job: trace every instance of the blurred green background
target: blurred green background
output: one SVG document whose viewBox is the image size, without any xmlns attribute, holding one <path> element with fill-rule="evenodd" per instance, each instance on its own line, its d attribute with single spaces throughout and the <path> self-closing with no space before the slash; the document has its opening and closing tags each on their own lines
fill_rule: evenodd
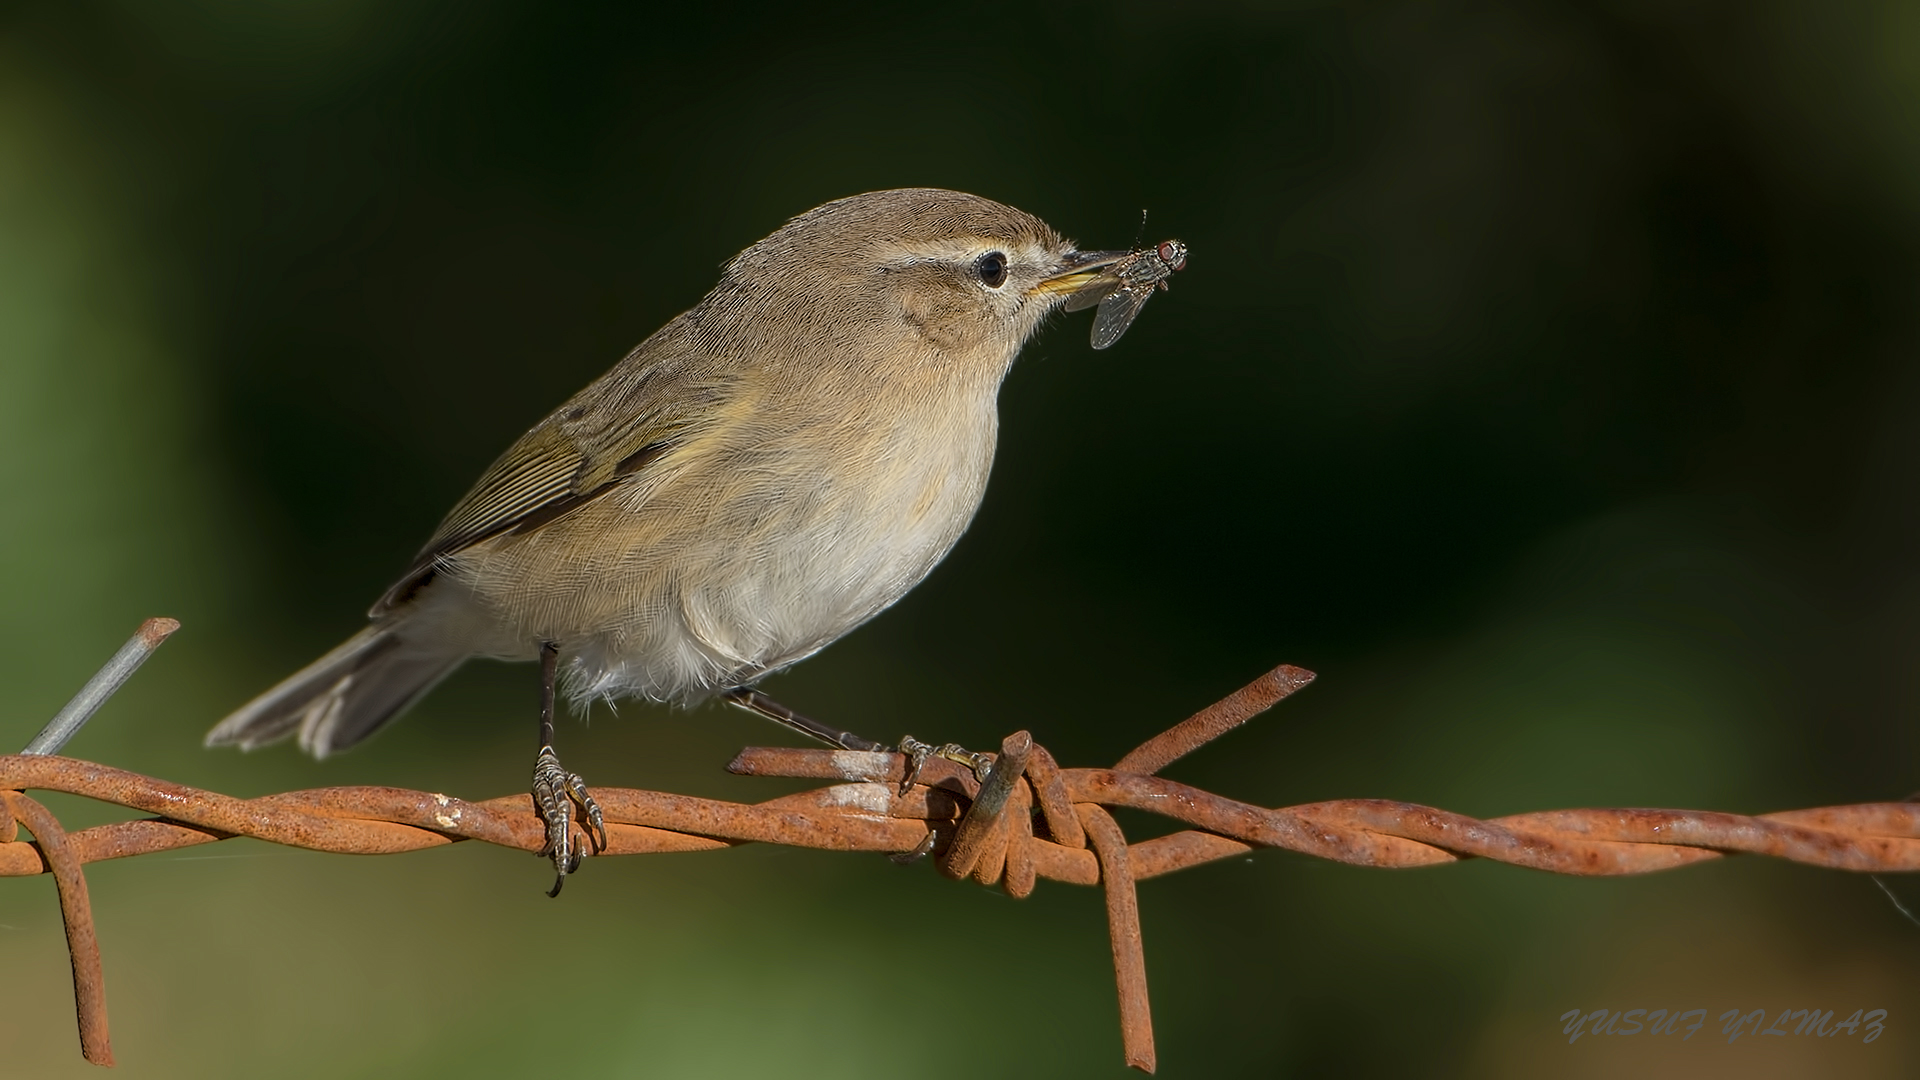
<svg viewBox="0 0 1920 1080">
<path fill-rule="evenodd" d="M 1591 804 L 1762 810 L 1900 798 L 1919 786 L 1920 626 L 1920 9 L 1905 3 L 1112 3 L 868 8 L 211 1 L 11 5 L 0 18 L 0 660 L 16 746 L 149 614 L 186 626 L 69 752 L 233 794 L 381 782 L 483 798 L 524 789 L 532 742 L 533 669 L 475 663 L 374 743 L 331 761 L 200 749 L 214 720 L 350 632 L 450 504 L 507 442 L 708 288 L 725 258 L 817 202 L 876 187 L 946 185 L 1016 204 L 1095 247 L 1179 235 L 1192 263 L 1115 349 L 1091 353 L 1085 316 L 1060 319 L 1031 344 L 1004 389 L 1002 451 L 985 509 L 954 555 L 895 611 L 769 686 L 780 699 L 857 731 L 990 744 L 1024 725 L 1068 764 L 1099 764 L 1281 660 L 1315 669 L 1316 686 L 1170 774 L 1263 805 L 1378 795 L 1485 815 Z M 385 860 L 311 855 L 244 841 L 92 868 L 120 1071 L 127 1076 L 1117 1076 L 1120 1053 L 1099 893 L 1047 883 L 1025 903 L 875 859 L 767 849 L 591 863 L 557 903 L 535 858 L 473 845 Z M 1916 1076 L 1919 932 L 1866 877 L 1743 859 L 1633 880 L 1569 880 L 1485 863 L 1391 874 L 1269 853 L 1146 883 L 1141 897 L 1164 1076 Z M 735 747 L 787 737 L 739 712 L 629 706 L 562 731 L 566 759 L 595 782 L 757 800 L 779 789 L 720 772 Z M 0 1072 L 82 1076 L 51 881 L 0 881 Z M 1881 1039 L 1564 1038 L 1565 1010 L 1890 1008 Z M 51 800 L 73 825 L 112 817 L 75 799 Z"/>
</svg>

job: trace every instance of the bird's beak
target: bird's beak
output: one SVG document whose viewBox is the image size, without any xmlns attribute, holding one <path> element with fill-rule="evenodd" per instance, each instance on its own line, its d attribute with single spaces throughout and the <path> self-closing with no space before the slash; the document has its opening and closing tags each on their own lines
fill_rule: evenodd
<svg viewBox="0 0 1920 1080">
<path fill-rule="evenodd" d="M 1130 251 L 1112 251 L 1071 252 L 1062 259 L 1058 270 L 1042 280 L 1028 292 L 1029 297 L 1050 299 L 1069 296 L 1103 278 L 1109 278 L 1117 284 L 1120 279 L 1109 272 L 1109 268 L 1134 253 Z"/>
</svg>

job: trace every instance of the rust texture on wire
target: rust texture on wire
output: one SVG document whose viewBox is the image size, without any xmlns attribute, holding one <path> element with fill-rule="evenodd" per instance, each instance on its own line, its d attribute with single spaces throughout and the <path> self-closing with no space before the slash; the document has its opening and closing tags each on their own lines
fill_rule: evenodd
<svg viewBox="0 0 1920 1080">
<path fill-rule="evenodd" d="M 1268 846 L 1365 867 L 1415 867 L 1480 857 L 1568 875 L 1622 875 L 1663 870 L 1739 852 L 1852 871 L 1920 870 L 1920 804 L 1879 803 L 1748 816 L 1709 812 L 1636 809 L 1565 810 L 1480 820 L 1424 806 L 1385 800 L 1343 800 L 1272 809 L 1243 803 L 1153 775 L 1158 769 L 1244 723 L 1309 683 L 1314 674 L 1285 664 L 1134 750 L 1113 768 L 1063 768 L 1023 730 L 1005 739 L 984 781 L 963 767 L 935 758 L 907 785 L 905 757 L 886 752 L 747 748 L 728 767 L 737 774 L 825 779 L 827 786 L 751 805 L 632 789 L 594 788 L 607 821 L 610 855 L 709 850 L 756 842 L 866 853 L 930 852 L 940 872 L 1028 896 L 1040 878 L 1105 888 L 1126 1064 L 1151 1073 L 1155 1063 L 1136 881 Z M 16 754 L 0 757 L 0 876 L 54 875 L 70 944 L 83 1053 L 89 1062 L 112 1064 L 99 959 L 81 866 L 85 863 L 209 843 L 240 836 L 327 852 L 382 855 L 475 840 L 530 851 L 540 850 L 545 834 L 526 793 L 476 803 L 434 793 L 386 787 L 329 788 L 239 799 L 77 759 Z M 66 833 L 44 807 L 19 792 L 29 789 L 65 791 L 155 816 Z M 1170 817 L 1189 828 L 1170 835 L 1130 844 L 1108 810 L 1126 806 Z M 17 825 L 25 825 L 35 841 L 17 840 Z"/>
</svg>

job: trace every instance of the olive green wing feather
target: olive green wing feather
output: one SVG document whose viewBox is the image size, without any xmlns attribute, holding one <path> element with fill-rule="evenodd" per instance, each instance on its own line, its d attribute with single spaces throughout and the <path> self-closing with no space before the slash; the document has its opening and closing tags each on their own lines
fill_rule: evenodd
<svg viewBox="0 0 1920 1080">
<path fill-rule="evenodd" d="M 451 510 L 401 579 L 377 602 L 370 614 L 376 618 L 408 599 L 435 574 L 441 559 L 491 537 L 534 530 L 612 491 L 624 478 L 638 473 L 689 439 L 732 396 L 730 381 L 707 374 L 693 376 L 684 364 L 637 364 L 638 351 L 529 431 L 491 465 L 465 497 Z"/>
</svg>

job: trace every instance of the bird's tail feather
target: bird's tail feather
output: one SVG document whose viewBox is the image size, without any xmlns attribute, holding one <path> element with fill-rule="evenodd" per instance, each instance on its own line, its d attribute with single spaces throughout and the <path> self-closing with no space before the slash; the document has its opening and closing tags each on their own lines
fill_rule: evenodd
<svg viewBox="0 0 1920 1080">
<path fill-rule="evenodd" d="M 426 649 L 407 639 L 397 626 L 390 625 L 369 627 L 222 720 L 205 736 L 207 746 L 236 744 L 247 750 L 283 739 L 298 730 L 298 744 L 319 759 L 359 743 L 415 702 L 463 661 L 466 655 Z"/>
</svg>

